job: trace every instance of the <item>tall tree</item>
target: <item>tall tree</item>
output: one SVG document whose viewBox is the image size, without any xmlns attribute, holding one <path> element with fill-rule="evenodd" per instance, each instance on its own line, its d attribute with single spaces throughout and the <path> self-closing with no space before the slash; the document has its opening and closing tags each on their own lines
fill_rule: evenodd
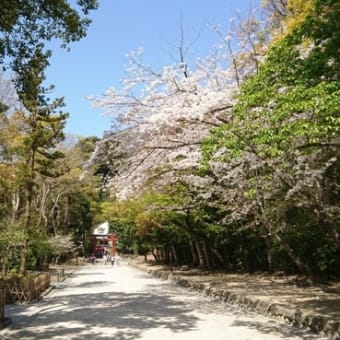
<svg viewBox="0 0 340 340">
<path fill-rule="evenodd" d="M 233 112 L 232 121 L 212 131 L 210 141 L 205 146 L 206 155 L 216 155 L 216 160 L 244 162 L 245 156 L 252 155 L 254 168 L 256 163 L 261 166 L 260 176 L 249 176 L 247 188 L 252 192 L 253 201 L 260 197 L 264 197 L 257 211 L 262 219 L 262 224 L 271 220 L 276 222 L 269 228 L 271 234 L 274 232 L 282 246 L 300 269 L 306 269 L 296 254 L 298 249 L 286 246 L 282 241 L 288 241 L 283 234 L 288 234 L 292 223 L 291 216 L 303 207 L 309 216 L 304 222 L 308 225 L 317 224 L 321 229 L 325 238 L 333 238 L 333 245 L 339 248 L 339 211 L 338 207 L 339 197 L 337 187 L 339 178 L 333 174 L 338 167 L 340 125 L 338 116 L 340 107 L 339 92 L 339 23 L 336 18 L 340 13 L 339 3 L 335 1 L 307 1 L 308 7 L 300 1 L 292 1 L 287 4 L 291 15 L 284 19 L 286 27 L 285 33 L 271 48 L 264 64 L 260 67 L 259 72 L 244 83 Z M 290 215 L 290 223 L 286 220 Z M 262 187 L 257 186 L 260 181 Z M 266 190 L 272 194 L 265 194 Z"/>
<path fill-rule="evenodd" d="M 64 47 L 73 41 L 77 41 L 86 35 L 86 30 L 91 21 L 88 17 L 89 12 L 97 8 L 98 4 L 98 0 L 78 0 L 73 3 L 73 7 L 67 0 L 50 1 L 52 0 L 2 0 L 0 8 L 0 65 L 7 61 L 10 64 L 14 61 L 23 63 L 34 56 L 37 44 L 49 41 L 55 38 L 60 39 Z"/>
<path fill-rule="evenodd" d="M 63 105 L 62 99 L 56 99 L 51 104 L 45 94 L 49 91 L 41 85 L 44 80 L 44 70 L 47 65 L 47 58 L 39 45 L 32 58 L 25 64 L 17 63 L 15 67 L 18 78 L 18 95 L 24 106 L 23 112 L 25 125 L 27 130 L 23 141 L 22 158 L 24 162 L 23 168 L 25 173 L 25 207 L 24 230 L 29 233 L 33 225 L 33 202 L 36 192 L 36 180 L 38 174 L 44 176 L 51 177 L 59 175 L 54 170 L 53 163 L 59 158 L 63 156 L 55 147 L 64 137 L 63 130 L 68 114 L 58 111 L 58 108 Z M 21 271 L 25 271 L 27 244 L 23 250 L 21 260 Z"/>
<path fill-rule="evenodd" d="M 12 97 L 20 105 L 16 107 L 8 100 L 3 100 L 4 91 L 1 91 L 1 111 L 5 111 L 10 106 L 10 114 L 1 112 L 1 120 L 6 126 L 0 140 L 1 161 L 7 156 L 6 164 L 1 164 L 1 184 L 5 184 L 1 189 L 1 218 L 5 218 L 3 225 L 9 225 L 14 228 L 21 226 L 23 230 L 23 243 L 20 270 L 25 271 L 29 247 L 39 233 L 43 233 L 41 240 L 46 238 L 51 223 L 54 234 L 60 226 L 60 205 L 62 188 L 56 189 L 59 184 L 56 179 L 64 170 L 60 165 L 60 160 L 63 156 L 56 146 L 63 140 L 63 130 L 67 114 L 59 110 L 63 105 L 63 98 L 58 98 L 51 103 L 47 97 L 52 88 L 43 88 L 42 83 L 45 79 L 44 72 L 51 54 L 45 47 L 45 43 L 53 39 L 59 40 L 62 47 L 67 47 L 69 43 L 85 37 L 87 28 L 91 22 L 88 17 L 91 10 L 98 8 L 98 0 L 77 0 L 70 3 L 65 0 L 51 1 L 17 0 L 11 1 L 3 0 L 0 7 L 0 63 L 3 67 L 13 69 L 17 95 Z"/>
</svg>

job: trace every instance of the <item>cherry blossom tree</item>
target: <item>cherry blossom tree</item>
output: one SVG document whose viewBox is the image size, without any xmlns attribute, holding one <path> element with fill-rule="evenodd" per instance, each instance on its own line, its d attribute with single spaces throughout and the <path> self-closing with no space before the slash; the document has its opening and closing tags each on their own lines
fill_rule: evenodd
<svg viewBox="0 0 340 340">
<path fill-rule="evenodd" d="M 121 165 L 119 170 L 113 170 L 114 178 L 108 186 L 114 190 L 121 199 L 139 192 L 139 190 L 146 182 L 155 184 L 156 179 L 162 184 L 174 181 L 186 171 L 198 170 L 201 156 L 200 144 L 208 134 L 210 129 L 231 120 L 231 111 L 241 82 L 257 70 L 265 52 L 267 35 L 255 12 L 251 12 L 246 19 L 239 17 L 224 34 L 218 26 L 210 25 L 221 38 L 221 43 L 214 46 L 211 54 L 204 58 L 198 58 L 190 65 L 185 59 L 187 50 L 184 45 L 184 34 L 182 29 L 180 45 L 175 47 L 179 56 L 174 63 L 156 70 L 144 61 L 144 52 L 142 48 L 127 54 L 128 62 L 124 70 L 126 75 L 119 88 L 110 87 L 102 95 L 92 96 L 88 98 L 95 108 L 102 109 L 104 114 L 112 117 L 116 131 L 104 139 L 97 148 L 98 154 L 106 153 L 108 162 L 115 162 L 115 166 Z M 126 155 L 124 164 L 116 158 Z"/>
<path fill-rule="evenodd" d="M 236 30 L 232 39 L 218 28 L 214 28 L 223 41 L 210 56 L 196 60 L 190 67 L 181 57 L 180 62 L 155 70 L 144 62 L 142 49 L 128 54 L 129 61 L 121 88 L 110 88 L 102 95 L 89 98 L 93 105 L 113 117 L 119 129 L 108 135 L 97 144 L 97 149 L 86 170 L 91 170 L 91 163 L 99 163 L 105 178 L 104 186 L 112 192 L 108 195 L 122 201 L 142 198 L 150 192 L 179 197 L 184 193 L 177 187 L 180 182 L 186 190 L 187 203 L 173 204 L 161 208 L 168 212 L 176 210 L 178 215 L 171 221 L 180 229 L 185 240 L 196 248 L 192 255 L 201 258 L 200 262 L 209 267 L 212 259 L 224 261 L 228 256 L 245 267 L 251 268 L 251 257 L 247 249 L 254 246 L 252 255 L 266 256 L 268 270 L 274 269 L 273 252 L 279 247 L 300 272 L 311 274 L 315 267 L 316 254 L 311 261 L 306 258 L 306 252 L 293 246 L 299 239 L 300 207 L 307 208 L 309 212 L 300 234 L 311 236 L 322 215 L 327 217 L 326 232 L 337 238 L 337 229 L 333 227 L 338 211 L 326 193 L 328 189 L 334 194 L 336 186 L 333 181 L 327 182 L 326 178 L 333 178 L 337 163 L 333 150 L 323 159 L 317 147 L 334 147 L 334 140 L 327 137 L 327 131 L 334 136 L 338 131 L 336 120 L 327 122 L 324 116 L 327 110 L 336 111 L 335 88 L 325 83 L 309 88 L 300 82 L 300 71 L 311 71 L 308 62 L 309 52 L 301 44 L 287 38 L 270 48 L 266 55 L 269 31 L 252 17 Z M 165 215 L 158 215 L 154 200 L 133 222 L 156 235 Z M 241 243 L 240 250 L 232 250 L 236 255 L 227 255 L 222 244 L 234 248 L 232 240 Z M 327 93 L 316 105 L 311 97 L 323 90 Z M 320 120 L 310 120 L 310 113 L 317 105 Z M 312 191 L 319 193 L 317 199 L 310 199 Z M 332 58 L 327 64 L 332 69 L 335 62 Z M 238 49 L 233 39 L 238 37 Z M 325 239 L 329 235 L 319 234 Z"/>
<path fill-rule="evenodd" d="M 124 190 L 130 192 L 139 189 L 147 179 L 151 179 L 157 177 L 164 182 L 176 178 L 176 174 L 185 169 L 198 169 L 200 157 L 200 150 L 199 145 L 212 126 L 217 126 L 228 116 L 227 111 L 233 104 L 233 97 L 237 87 L 229 69 L 225 69 L 210 57 L 205 59 L 197 60 L 196 69 L 183 71 L 182 64 L 176 64 L 165 67 L 158 72 L 142 62 L 143 51 L 139 50 L 135 53 L 129 53 L 129 63 L 126 69 L 127 78 L 123 80 L 121 89 L 110 88 L 103 95 L 89 98 L 93 103 L 95 107 L 103 108 L 105 113 L 113 116 L 116 122 L 127 129 L 108 136 L 103 143 L 108 145 L 107 152 L 128 153 L 128 160 L 122 168 L 120 180 L 115 179 L 115 183 L 122 186 Z M 114 159 L 114 156 L 106 159 Z"/>
<path fill-rule="evenodd" d="M 326 3 L 312 3 L 306 8 L 299 2 L 289 7 L 293 16 L 287 19 L 286 34 L 273 45 L 257 75 L 251 77 L 244 83 L 236 104 L 233 109 L 233 120 L 212 131 L 209 142 L 204 145 L 206 159 L 221 160 L 225 165 L 232 161 L 242 165 L 249 154 L 253 156 L 253 164 L 260 164 L 259 171 L 255 175 L 248 171 L 244 173 L 246 191 L 242 190 L 249 201 L 240 199 L 235 207 L 245 221 L 248 214 L 249 203 L 251 203 L 251 221 L 264 227 L 268 236 L 274 237 L 300 270 L 307 273 L 324 271 L 335 258 L 339 248 L 339 227 L 336 221 L 339 217 L 338 200 L 338 177 L 333 174 L 338 169 L 339 121 L 336 117 L 339 111 L 339 74 L 335 56 L 339 53 L 334 46 L 339 37 L 329 32 L 335 32 L 338 25 L 334 15 L 340 11 L 336 3 L 331 6 L 333 15 L 325 16 L 330 10 Z M 317 250 L 311 256 L 303 238 L 319 243 Z M 318 240 L 312 240 L 317 234 Z"/>
</svg>

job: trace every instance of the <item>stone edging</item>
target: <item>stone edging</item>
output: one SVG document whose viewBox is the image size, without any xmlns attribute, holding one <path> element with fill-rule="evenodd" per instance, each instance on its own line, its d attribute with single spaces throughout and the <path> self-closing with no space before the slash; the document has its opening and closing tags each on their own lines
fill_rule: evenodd
<svg viewBox="0 0 340 340">
<path fill-rule="evenodd" d="M 281 319 L 297 327 L 309 329 L 315 333 L 325 336 L 327 336 L 332 340 L 340 340 L 340 322 L 333 321 L 321 315 L 312 315 L 304 313 L 303 311 L 298 309 L 293 310 L 274 303 L 267 302 L 256 298 L 248 297 L 244 294 L 240 293 L 235 293 L 229 290 L 217 288 L 205 283 L 201 283 L 189 280 L 165 270 L 159 269 L 149 269 L 132 261 L 128 264 L 145 271 L 151 275 L 159 278 L 163 280 L 170 280 L 177 285 L 195 290 L 201 292 L 210 297 L 234 305 L 238 305 L 246 310 L 256 312 L 268 316 Z"/>
</svg>

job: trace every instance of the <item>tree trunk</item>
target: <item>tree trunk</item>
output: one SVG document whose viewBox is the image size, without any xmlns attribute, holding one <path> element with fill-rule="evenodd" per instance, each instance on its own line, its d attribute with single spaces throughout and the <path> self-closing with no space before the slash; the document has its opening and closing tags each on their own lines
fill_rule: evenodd
<svg viewBox="0 0 340 340">
<path fill-rule="evenodd" d="M 258 216 L 262 221 L 268 235 L 268 236 L 273 235 L 273 236 L 278 242 L 280 246 L 287 254 L 292 261 L 297 267 L 300 271 L 302 273 L 312 276 L 311 270 L 309 268 L 300 258 L 298 255 L 296 255 L 294 251 L 286 241 L 280 236 L 279 232 L 275 232 L 275 228 L 272 228 L 271 223 L 263 216 L 265 215 L 258 215 Z M 274 230 L 274 232 L 271 231 Z"/>
<path fill-rule="evenodd" d="M 212 253 L 214 254 L 216 258 L 220 263 L 224 268 L 226 265 L 226 263 L 222 255 L 219 253 L 217 249 L 213 248 L 211 248 Z"/>
<path fill-rule="evenodd" d="M 194 267 L 198 265 L 199 263 L 198 256 L 194 242 L 191 239 L 189 242 L 190 250 L 192 257 L 192 261 L 191 266 Z"/>
<path fill-rule="evenodd" d="M 197 251 L 198 257 L 198 264 L 199 268 L 206 268 L 206 263 L 203 250 L 199 241 L 195 241 L 195 247 Z"/>
<path fill-rule="evenodd" d="M 159 263 L 159 258 L 157 253 L 157 249 L 155 252 L 155 249 L 152 249 L 151 252 L 154 258 L 156 263 Z"/>
<path fill-rule="evenodd" d="M 174 261 L 174 265 L 177 266 L 178 266 L 179 262 L 177 252 L 175 247 L 173 243 L 171 243 L 171 253 Z"/>
<path fill-rule="evenodd" d="M 272 253 L 271 249 L 272 245 L 271 243 L 271 239 L 269 235 L 267 235 L 263 238 L 265 239 L 266 253 L 267 262 L 268 268 L 268 272 L 271 273 L 273 272 L 272 261 Z"/>
<path fill-rule="evenodd" d="M 208 250 L 207 245 L 205 240 L 201 241 L 203 252 L 205 259 L 206 268 L 211 269 L 212 269 L 212 263 L 210 255 Z"/>
<path fill-rule="evenodd" d="M 333 239 L 336 246 L 337 250 L 340 250 L 340 234 L 336 228 L 330 223 L 325 222 L 326 218 L 324 220 L 320 221 L 319 222 L 320 225 L 324 227 L 324 228 L 332 238 Z"/>
<path fill-rule="evenodd" d="M 164 248 L 163 247 L 159 249 L 160 257 L 161 262 L 164 263 L 166 260 L 166 253 Z"/>
<path fill-rule="evenodd" d="M 29 232 L 31 221 L 32 205 L 33 189 L 33 185 L 29 184 L 28 186 L 27 184 L 26 195 L 26 204 L 25 211 L 24 230 L 25 234 L 28 234 Z M 26 259 L 28 248 L 28 242 L 26 238 L 25 238 L 22 245 L 21 249 L 20 260 L 20 268 L 19 270 L 21 274 L 24 274 L 26 269 Z M 29 235 L 25 235 L 26 237 Z"/>
<path fill-rule="evenodd" d="M 45 232 L 47 233 L 47 225 L 46 208 L 47 198 L 50 190 L 50 186 L 48 184 L 42 183 L 42 185 L 40 193 L 40 201 L 39 214 L 39 218 L 37 223 L 37 227 L 41 227 L 42 221 L 44 221 L 43 225 L 42 226 Z"/>
<path fill-rule="evenodd" d="M 29 174 L 27 178 L 25 196 L 26 199 L 25 206 L 24 231 L 28 236 L 31 224 L 32 212 L 33 193 L 34 189 L 35 169 L 35 150 L 31 148 L 31 154 L 26 163 L 29 169 Z M 21 250 L 20 261 L 20 268 L 19 270 L 21 274 L 24 274 L 26 269 L 26 259 L 28 248 L 28 243 L 27 239 L 23 240 L 23 245 Z"/>
<path fill-rule="evenodd" d="M 68 230 L 70 222 L 70 199 L 69 195 L 67 195 L 64 201 L 65 201 L 63 209 L 64 210 L 63 223 L 64 232 L 66 232 Z"/>
<path fill-rule="evenodd" d="M 311 272 L 308 266 L 296 255 L 294 251 L 289 245 L 279 234 L 280 233 L 274 233 L 275 240 L 276 239 L 279 243 L 283 250 L 284 249 L 292 261 L 298 268 L 302 273 L 307 274 L 310 276 L 311 276 Z"/>
<path fill-rule="evenodd" d="M 16 221 L 17 220 L 20 203 L 20 194 L 19 189 L 16 189 L 12 194 L 12 212 L 11 221 L 13 225 Z"/>
</svg>

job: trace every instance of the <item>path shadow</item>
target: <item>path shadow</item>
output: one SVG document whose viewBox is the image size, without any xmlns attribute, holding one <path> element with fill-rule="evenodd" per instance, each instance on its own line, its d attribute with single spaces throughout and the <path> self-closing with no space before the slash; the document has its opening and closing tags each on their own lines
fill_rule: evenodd
<svg viewBox="0 0 340 340">
<path fill-rule="evenodd" d="M 187 307 L 185 303 L 176 301 L 167 296 L 150 293 L 136 293 L 132 294 L 111 292 L 106 293 L 90 294 L 68 295 L 48 298 L 48 300 L 42 302 L 38 313 L 26 320 L 27 325 L 20 323 L 15 326 L 15 334 L 14 339 L 48 339 L 56 336 L 60 339 L 91 339 L 102 340 L 106 339 L 125 340 L 137 339 L 142 332 L 159 327 L 166 328 L 174 332 L 183 332 L 195 328 L 198 319 L 191 314 L 191 309 Z M 106 336 L 99 330 L 103 328 L 112 328 L 112 336 Z M 22 313 L 10 315 L 14 319 Z M 72 329 L 67 326 L 68 322 L 72 322 Z M 22 306 L 23 309 L 30 306 Z"/>
<path fill-rule="evenodd" d="M 101 286 L 106 286 L 110 285 L 110 286 L 116 282 L 100 281 L 94 281 L 92 282 L 85 282 L 74 285 L 72 285 L 72 287 L 77 288 L 91 288 Z"/>
</svg>

